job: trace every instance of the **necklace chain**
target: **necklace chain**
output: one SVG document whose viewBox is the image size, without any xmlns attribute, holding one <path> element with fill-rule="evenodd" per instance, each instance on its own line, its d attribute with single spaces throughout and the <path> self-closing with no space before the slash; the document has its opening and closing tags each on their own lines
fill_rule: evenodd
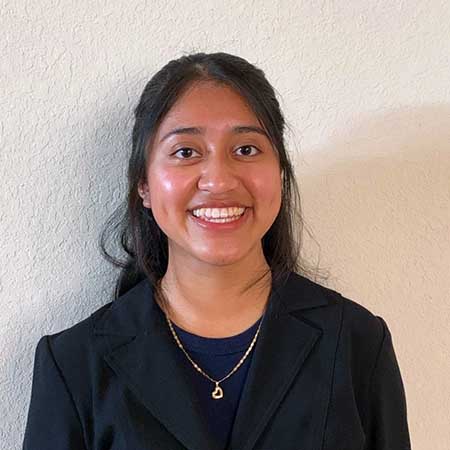
<svg viewBox="0 0 450 450">
<path fill-rule="evenodd" d="M 187 358 L 196 370 L 215 384 L 215 388 L 211 394 L 212 398 L 217 399 L 223 398 L 223 390 L 218 384 L 222 382 L 228 378 L 234 373 L 235 373 L 245 360 L 250 353 L 255 343 L 261 327 L 262 321 L 262 317 L 256 332 L 254 336 L 250 345 L 243 356 L 237 364 L 226 376 L 219 380 L 215 380 L 203 371 L 198 365 L 190 356 L 184 348 L 174 329 L 167 313 L 164 311 L 165 316 L 173 336 L 178 346 L 183 352 Z"/>
</svg>

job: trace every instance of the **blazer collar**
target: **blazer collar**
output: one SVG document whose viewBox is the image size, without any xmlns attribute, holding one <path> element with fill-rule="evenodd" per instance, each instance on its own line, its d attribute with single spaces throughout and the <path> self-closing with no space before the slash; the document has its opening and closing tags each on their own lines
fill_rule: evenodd
<svg viewBox="0 0 450 450">
<path fill-rule="evenodd" d="M 103 358 L 152 414 L 189 450 L 205 449 L 218 450 L 217 445 L 209 432 L 193 387 L 189 384 L 187 375 L 176 362 L 180 352 L 167 325 L 165 317 L 153 298 L 153 287 L 147 278 L 111 304 L 106 313 L 94 319 L 94 335 L 105 342 Z M 328 305 L 325 289 L 296 273 L 291 272 L 285 280 L 272 284 L 267 310 L 254 349 L 254 353 L 240 400 L 232 432 L 230 448 L 251 449 L 274 413 L 282 398 L 300 370 L 306 358 L 323 332 L 321 328 L 290 314 L 295 311 Z"/>
</svg>

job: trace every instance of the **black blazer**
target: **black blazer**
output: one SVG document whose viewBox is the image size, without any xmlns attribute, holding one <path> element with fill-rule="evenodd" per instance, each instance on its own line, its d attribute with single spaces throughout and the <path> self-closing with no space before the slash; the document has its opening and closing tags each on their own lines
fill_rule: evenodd
<svg viewBox="0 0 450 450">
<path fill-rule="evenodd" d="M 268 307 L 259 334 L 233 428 L 229 450 L 410 450 L 405 393 L 389 330 L 385 321 L 354 301 L 291 272 L 287 282 L 272 286 Z M 152 284 L 146 279 L 120 298 L 103 306 L 86 319 L 59 333 L 43 336 L 38 342 L 35 357 L 31 398 L 23 445 L 25 450 L 219 450 L 210 435 L 186 373 L 174 362 L 179 351 L 162 312 L 152 298 Z"/>
</svg>

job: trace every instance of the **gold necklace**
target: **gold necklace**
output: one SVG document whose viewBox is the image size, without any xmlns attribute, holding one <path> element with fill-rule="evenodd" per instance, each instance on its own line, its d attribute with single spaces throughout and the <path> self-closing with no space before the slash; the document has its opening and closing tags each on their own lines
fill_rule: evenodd
<svg viewBox="0 0 450 450">
<path fill-rule="evenodd" d="M 220 380 L 215 380 L 207 374 L 196 364 L 185 350 L 182 345 L 175 331 L 169 318 L 167 313 L 164 311 L 168 324 L 176 342 L 180 348 L 197 371 L 207 378 L 211 381 L 215 383 L 215 387 L 211 394 L 213 399 L 220 399 L 224 397 L 223 390 L 219 385 L 220 383 L 232 375 L 242 364 L 252 349 L 256 341 L 256 339 L 259 333 L 262 322 L 262 318 L 257 330 L 253 339 L 249 347 L 243 356 L 238 363 L 225 377 Z"/>
</svg>

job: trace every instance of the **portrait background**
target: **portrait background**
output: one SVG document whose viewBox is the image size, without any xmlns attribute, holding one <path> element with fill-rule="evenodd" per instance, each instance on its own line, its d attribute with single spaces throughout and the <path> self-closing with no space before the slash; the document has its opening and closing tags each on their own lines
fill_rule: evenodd
<svg viewBox="0 0 450 450">
<path fill-rule="evenodd" d="M 412 448 L 444 450 L 450 441 L 450 377 L 450 272 L 450 4 L 446 1 L 248 1 L 142 1 L 2 0 L 1 5 L 0 138 L 0 225 L 1 247 L 0 282 L 0 449 L 20 448 L 29 400 L 35 346 L 42 335 L 56 333 L 82 320 L 111 299 L 116 273 L 101 257 L 96 242 L 107 217 L 124 197 L 132 122 L 132 111 L 146 82 L 165 62 L 191 51 L 223 51 L 240 55 L 263 69 L 276 89 L 289 126 L 287 138 L 301 189 L 303 213 L 312 235 L 305 234 L 304 257 L 330 272 L 327 285 L 385 318 L 390 328 L 406 390 Z"/>
</svg>

